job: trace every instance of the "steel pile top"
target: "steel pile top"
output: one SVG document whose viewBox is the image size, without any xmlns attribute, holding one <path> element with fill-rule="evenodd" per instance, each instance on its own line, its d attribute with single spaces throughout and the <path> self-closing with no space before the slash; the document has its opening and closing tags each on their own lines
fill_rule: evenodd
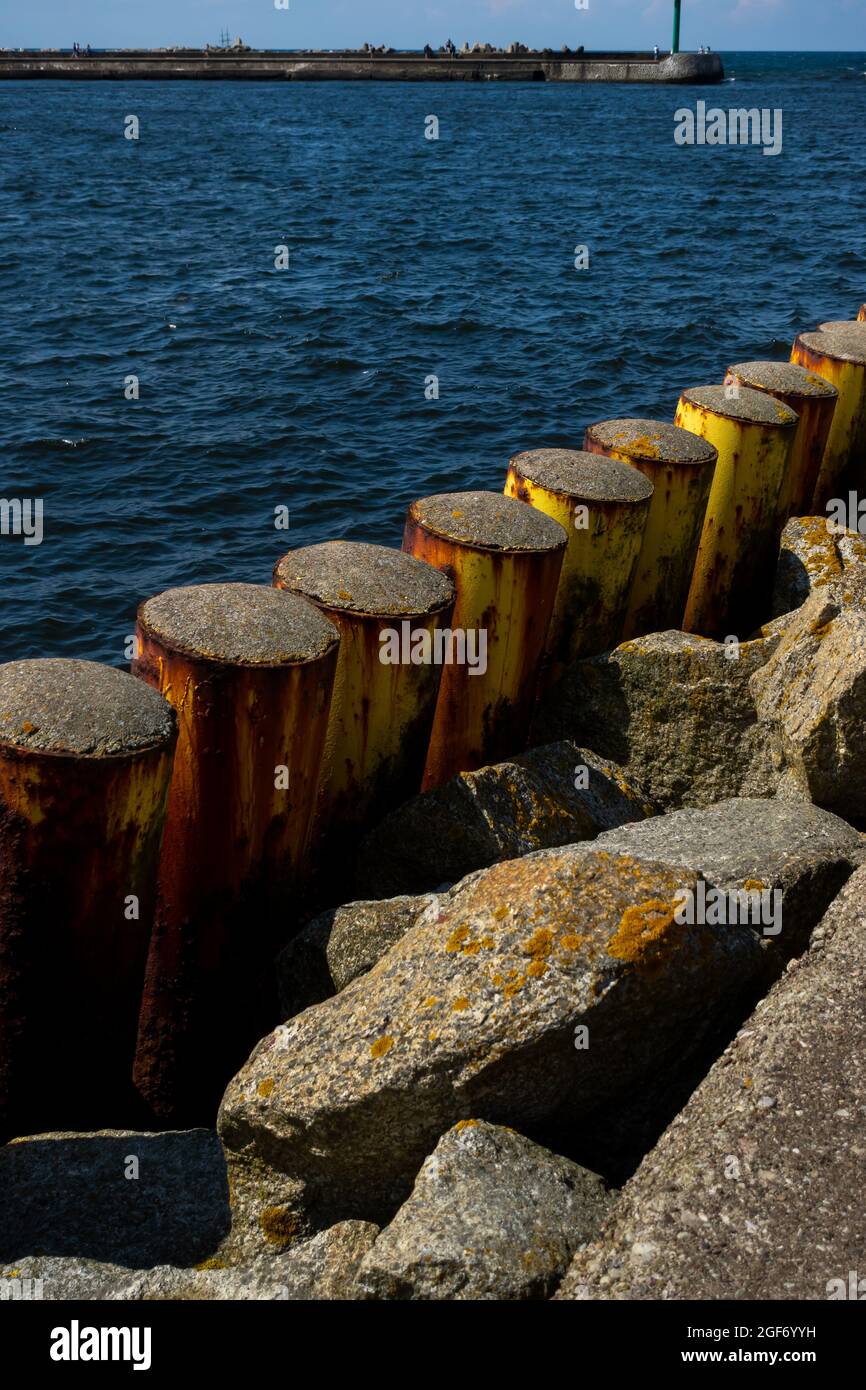
<svg viewBox="0 0 866 1390">
<path fill-rule="evenodd" d="M 331 609 L 357 613 L 366 616 L 422 616 L 439 612 L 450 607 L 455 599 L 454 586 L 447 576 L 424 561 L 395 549 L 361 542 L 330 541 L 288 552 L 277 564 L 273 575 L 277 583 Z"/>
<path fill-rule="evenodd" d="M 594 442 L 603 448 L 626 452 L 631 458 L 681 465 L 705 465 L 716 460 L 718 452 L 712 444 L 692 432 L 669 423 L 642 418 L 622 418 L 598 422 L 586 430 L 585 442 Z"/>
<path fill-rule="evenodd" d="M 645 475 L 629 464 L 609 456 L 578 450 L 549 448 L 522 452 L 510 459 L 510 466 L 531 483 L 571 498 L 589 501 L 616 501 L 640 503 L 648 500 L 653 495 L 653 485 Z"/>
<path fill-rule="evenodd" d="M 777 391 L 806 398 L 837 397 L 839 392 L 832 384 L 816 373 L 795 363 L 772 361 L 751 361 L 735 364 L 728 369 L 728 376 L 737 378 L 743 385 L 773 393 Z"/>
<path fill-rule="evenodd" d="M 799 418 L 796 412 L 772 395 L 746 387 L 739 387 L 736 397 L 726 395 L 730 388 L 722 385 L 714 385 L 683 390 L 681 400 L 717 415 L 742 422 L 782 428 L 796 428 Z"/>
<path fill-rule="evenodd" d="M 795 341 L 809 350 L 837 360 L 848 361 L 858 365 L 866 365 L 866 323 L 858 321 L 829 321 L 819 326 L 818 331 L 801 333 Z"/>
<path fill-rule="evenodd" d="M 69 756 L 98 757 L 122 756 L 173 742 L 177 719 L 169 703 L 152 687 L 122 671 L 90 661 L 67 659 L 35 659 L 16 661 L 0 666 L 0 742 L 23 749 Z"/>
<path fill-rule="evenodd" d="M 326 654 L 340 639 L 336 628 L 311 604 L 298 597 L 264 585 L 226 583 L 171 589 L 141 604 L 137 617 L 145 632 L 172 649 L 199 659 L 241 666 L 274 666 L 312 661 Z"/>
<path fill-rule="evenodd" d="M 433 533 L 459 544 L 475 548 L 511 552 L 544 552 L 563 548 L 567 543 L 567 534 L 560 524 L 539 510 L 523 502 L 500 493 L 480 491 L 439 494 L 417 500 L 409 509 L 409 520 Z"/>
</svg>

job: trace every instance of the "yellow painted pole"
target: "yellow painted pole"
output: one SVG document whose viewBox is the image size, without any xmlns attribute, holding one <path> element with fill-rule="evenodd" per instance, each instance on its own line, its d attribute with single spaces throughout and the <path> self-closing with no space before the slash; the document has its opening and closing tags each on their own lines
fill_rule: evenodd
<svg viewBox="0 0 866 1390">
<path fill-rule="evenodd" d="M 121 671 L 89 662 L 59 659 L 19 661 L 0 666 L 0 1136 L 62 1129 L 125 1127 L 138 1120 L 132 1076 L 138 1014 L 154 911 L 157 864 L 177 732 L 174 712 L 162 698 Z"/>
<path fill-rule="evenodd" d="M 436 569 L 398 550 L 359 542 L 332 541 L 291 551 L 278 562 L 274 572 L 274 586 L 300 594 L 318 606 L 342 634 L 330 717 L 321 790 L 317 841 L 320 835 L 334 876 L 334 848 L 357 837 L 357 828 L 368 827 L 420 790 L 442 670 L 433 660 L 435 632 L 449 623 L 456 595 L 451 581 Z"/>
<path fill-rule="evenodd" d="M 134 673 L 162 693 L 178 712 L 179 738 L 161 858 L 157 919 L 150 950 L 135 1070 L 139 1092 L 160 1121 L 210 1123 L 225 1085 L 272 1022 L 263 1015 L 257 982 L 290 929 L 304 880 L 339 643 L 338 632 L 315 607 L 294 596 L 257 584 L 216 584 L 169 590 L 139 607 Z"/>
<path fill-rule="evenodd" d="M 792 408 L 799 417 L 788 465 L 779 496 L 778 520 L 780 533 L 789 517 L 811 515 L 816 485 L 838 398 L 838 391 L 830 382 L 798 364 L 773 361 L 755 361 L 736 364 L 728 369 L 724 384 L 737 384 L 768 393 Z"/>
<path fill-rule="evenodd" d="M 626 639 L 652 632 L 681 627 L 717 456 L 714 444 L 666 422 L 638 418 L 605 420 L 586 429 L 584 449 L 619 459 L 639 469 L 653 484 L 654 490 L 622 633 Z"/>
<path fill-rule="evenodd" d="M 654 486 L 641 472 L 622 461 L 578 450 L 540 449 L 517 454 L 510 460 L 504 493 L 532 505 L 561 524 L 569 536 L 545 651 L 546 678 L 555 681 L 572 661 L 616 647 L 620 640 L 629 596 L 647 521 Z"/>
<path fill-rule="evenodd" d="M 735 398 L 724 385 L 693 388 L 682 393 L 675 417 L 677 424 L 711 441 L 719 452 L 684 619 L 684 630 L 707 636 L 747 635 L 764 619 L 778 542 L 778 501 L 799 418 L 787 405 L 765 393 L 741 386 Z"/>
<path fill-rule="evenodd" d="M 866 472 L 866 324 L 858 322 L 823 324 L 817 331 L 800 334 L 794 342 L 791 357 L 793 361 L 831 382 L 839 393 L 833 420 L 814 493 L 813 508 L 820 513 L 831 498 L 845 497 L 849 490 L 863 491 Z"/>
<path fill-rule="evenodd" d="M 444 666 L 423 783 L 425 790 L 443 783 L 457 773 L 499 761 L 525 750 L 544 650 L 568 537 L 563 527 L 540 511 L 515 499 L 491 492 L 466 492 L 434 495 L 414 502 L 408 512 L 402 549 L 444 571 L 454 582 L 457 596 L 452 619 L 452 639 Z"/>
</svg>

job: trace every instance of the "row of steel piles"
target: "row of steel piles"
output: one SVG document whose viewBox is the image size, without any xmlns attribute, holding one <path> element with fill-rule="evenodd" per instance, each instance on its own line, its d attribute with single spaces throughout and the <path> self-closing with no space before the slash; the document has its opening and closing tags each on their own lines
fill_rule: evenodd
<svg viewBox="0 0 866 1390">
<path fill-rule="evenodd" d="M 862 475 L 866 409 L 866 307 L 858 324 L 827 324 L 797 339 L 790 364 L 746 363 L 730 367 L 724 385 L 683 392 L 674 423 L 610 420 L 587 429 L 582 450 L 537 450 L 512 458 L 503 493 L 455 493 L 421 499 L 409 509 L 402 551 L 339 541 L 292 551 L 275 567 L 273 586 L 215 585 L 170 591 L 141 605 L 133 677 L 83 661 L 18 662 L 0 668 L 0 1124 L 7 1133 L 68 1125 L 124 1123 L 136 1106 L 161 1122 L 211 1120 L 221 1088 L 262 1032 L 269 1011 L 268 967 L 316 868 L 336 879 L 361 830 L 413 792 L 525 748 L 537 690 L 573 661 L 646 631 L 683 626 L 713 634 L 745 622 L 785 518 Z"/>
</svg>

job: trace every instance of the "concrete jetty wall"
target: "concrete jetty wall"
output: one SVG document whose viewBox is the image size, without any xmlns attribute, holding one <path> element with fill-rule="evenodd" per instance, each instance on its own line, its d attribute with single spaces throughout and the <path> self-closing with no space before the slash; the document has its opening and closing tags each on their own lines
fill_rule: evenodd
<svg viewBox="0 0 866 1390">
<path fill-rule="evenodd" d="M 661 56 L 658 61 L 648 52 L 550 54 L 546 51 L 533 53 L 439 56 L 429 59 L 413 54 L 309 53 L 271 51 L 165 50 L 101 52 L 78 58 L 65 51 L 0 52 L 0 79 L 151 80 L 315 80 L 646 82 L 669 84 L 711 83 L 721 81 L 725 73 L 719 55 L 684 53 Z"/>
</svg>

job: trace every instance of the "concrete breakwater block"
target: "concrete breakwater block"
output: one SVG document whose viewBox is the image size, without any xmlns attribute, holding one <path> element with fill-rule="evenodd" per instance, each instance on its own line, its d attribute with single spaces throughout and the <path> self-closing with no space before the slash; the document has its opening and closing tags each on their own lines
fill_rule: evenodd
<svg viewBox="0 0 866 1390">
<path fill-rule="evenodd" d="M 419 1167 L 444 1131 L 461 1119 L 488 1118 L 519 1128 L 578 1131 L 592 1112 L 640 1089 L 659 1068 L 672 1079 L 722 1017 L 741 1015 L 766 966 L 759 937 L 747 926 L 677 928 L 672 904 L 677 891 L 695 888 L 697 876 L 674 865 L 643 863 L 630 856 L 581 845 L 540 852 L 473 874 L 427 911 L 370 971 L 333 998 L 303 1012 L 263 1040 L 225 1094 L 218 1123 L 232 1173 L 233 1240 L 253 1247 L 281 1228 L 289 1239 L 338 1219 L 385 1219 L 407 1195 Z"/>
<path fill-rule="evenodd" d="M 373 1244 L 358 1268 L 357 1283 L 361 1298 L 477 1301 L 549 1298 L 567 1268 L 569 1254 L 596 1235 L 614 1199 L 601 1178 L 535 1144 L 513 1130 L 469 1119 L 448 1130 L 422 1165 L 409 1198 Z"/>
<path fill-rule="evenodd" d="M 601 1237 L 576 1258 L 556 1297 L 565 1299 L 812 1300 L 863 1298 L 859 1288 L 850 1289 L 850 1271 L 861 1271 L 866 1225 L 862 1178 L 863 1154 L 861 1119 L 866 1102 L 863 1068 L 855 1063 L 866 1047 L 866 915 L 866 869 L 859 869 L 833 903 L 814 936 L 812 948 L 778 982 L 748 1020 L 624 1189 Z"/>
<path fill-rule="evenodd" d="M 458 881 L 472 871 L 537 850 L 592 839 L 602 830 L 655 813 L 655 807 L 626 779 L 619 766 L 565 741 L 532 749 L 516 758 L 453 777 L 449 782 L 405 803 L 366 836 L 356 859 L 355 889 L 371 899 L 427 891 Z"/>
</svg>

